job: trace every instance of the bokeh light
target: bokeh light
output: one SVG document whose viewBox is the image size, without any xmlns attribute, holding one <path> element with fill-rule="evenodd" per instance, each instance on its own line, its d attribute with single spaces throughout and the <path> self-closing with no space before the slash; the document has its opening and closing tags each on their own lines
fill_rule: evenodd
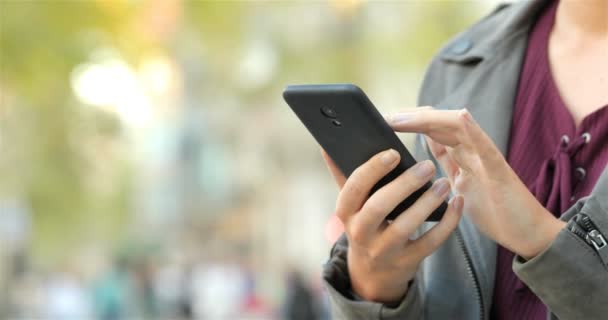
<svg viewBox="0 0 608 320">
<path fill-rule="evenodd" d="M 269 1 L 97 1 L 0 1 L 0 269 L 0 319 L 298 319 L 292 313 L 302 301 L 291 299 L 302 292 L 316 308 L 308 319 L 329 319 L 327 302 L 321 282 L 321 267 L 343 226 L 333 213 L 337 190 L 322 161 L 317 145 L 281 99 L 282 88 L 291 83 L 353 82 L 363 87 L 383 113 L 414 106 L 426 65 L 445 41 L 491 10 L 496 1 Z M 402 141 L 411 146 L 412 137 L 405 135 Z"/>
</svg>

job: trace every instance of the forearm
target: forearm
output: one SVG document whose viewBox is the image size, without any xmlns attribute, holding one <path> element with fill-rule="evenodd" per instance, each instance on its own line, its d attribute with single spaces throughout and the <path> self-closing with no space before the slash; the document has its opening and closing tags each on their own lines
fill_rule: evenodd
<svg viewBox="0 0 608 320">
<path fill-rule="evenodd" d="M 527 261 L 520 257 L 515 258 L 513 264 L 514 271 L 560 320 L 579 319 L 604 319 L 608 310 L 608 262 L 607 255 L 604 251 L 608 251 L 608 247 L 597 249 L 571 230 L 570 226 L 562 229 L 551 243 L 544 251 Z M 608 211 L 602 207 L 597 197 L 593 197 L 584 202 L 579 203 L 565 214 L 562 219 L 569 220 L 577 214 L 587 214 L 602 234 L 608 234 Z"/>
</svg>

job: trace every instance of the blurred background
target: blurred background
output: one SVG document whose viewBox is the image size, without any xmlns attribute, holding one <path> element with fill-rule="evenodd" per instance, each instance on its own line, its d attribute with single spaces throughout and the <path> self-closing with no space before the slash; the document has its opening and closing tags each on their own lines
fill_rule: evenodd
<svg viewBox="0 0 608 320">
<path fill-rule="evenodd" d="M 332 217 L 337 190 L 325 168 L 316 144 L 283 101 L 280 94 L 286 84 L 352 82 L 362 87 L 383 113 L 414 106 L 426 65 L 442 43 L 490 11 L 497 1 L 368 1 L 344 0 L 320 1 L 233 1 L 111 0 L 54 1 L 0 0 L 0 319 L 214 319 L 329 319 L 320 270 L 342 226 Z M 412 137 L 405 135 L 402 140 L 410 146 Z"/>
</svg>

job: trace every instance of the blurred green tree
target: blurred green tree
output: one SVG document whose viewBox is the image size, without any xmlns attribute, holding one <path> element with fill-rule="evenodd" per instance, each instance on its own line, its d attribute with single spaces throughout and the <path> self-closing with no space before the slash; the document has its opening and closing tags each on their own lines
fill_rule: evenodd
<svg viewBox="0 0 608 320">
<path fill-rule="evenodd" d="M 101 47 L 113 47 L 130 63 L 136 65 L 141 55 L 154 50 L 164 50 L 179 57 L 181 50 L 191 50 L 193 41 L 201 46 L 191 54 L 198 64 L 180 66 L 184 68 L 207 67 L 202 83 L 189 84 L 194 96 L 205 102 L 205 93 L 210 92 L 219 97 L 238 96 L 242 107 L 275 105 L 284 83 L 309 81 L 322 82 L 347 81 L 364 85 L 376 80 L 370 71 L 383 72 L 380 67 L 399 69 L 418 75 L 443 42 L 478 16 L 479 3 L 470 1 L 440 1 L 367 2 L 353 1 L 306 2 L 273 1 L 269 2 L 221 1 L 14 1 L 6 0 L 0 3 L 0 197 L 18 197 L 29 205 L 33 216 L 32 245 L 34 255 L 49 261 L 66 256 L 85 239 L 117 242 L 125 233 L 131 212 L 132 168 L 125 154 L 119 154 L 124 129 L 116 118 L 97 109 L 84 107 L 74 98 L 70 85 L 70 75 L 76 66 L 88 60 L 91 53 Z M 240 87 L 235 75 L 246 48 L 260 39 L 270 43 L 278 53 L 277 73 L 270 82 L 252 91 Z M 389 10 L 403 10 L 403 20 L 397 24 L 405 29 L 383 35 L 366 31 L 365 27 L 381 22 L 382 17 L 372 17 L 370 9 L 387 6 Z M 162 19 L 181 19 L 177 25 Z M 174 34 L 167 25 L 181 28 Z M 144 27 L 151 21 L 155 28 Z"/>
<path fill-rule="evenodd" d="M 15 197 L 24 201 L 31 210 L 33 225 L 31 245 L 35 257 L 50 262 L 66 256 L 85 239 L 92 240 L 107 240 L 120 233 L 122 223 L 125 219 L 129 186 L 129 169 L 126 162 L 93 150 L 102 151 L 105 144 L 121 134 L 120 126 L 116 119 L 92 108 L 84 108 L 75 101 L 70 86 L 70 75 L 74 67 L 86 60 L 92 50 L 101 45 L 120 45 L 119 37 L 128 25 L 130 15 L 138 8 L 125 5 L 123 9 L 104 6 L 102 1 L 0 1 L 0 135 L 2 150 L 0 160 L 0 197 Z M 103 193 L 96 189 L 95 182 L 88 181 L 94 162 L 100 162 L 110 168 L 107 172 L 114 176 L 111 191 Z"/>
</svg>

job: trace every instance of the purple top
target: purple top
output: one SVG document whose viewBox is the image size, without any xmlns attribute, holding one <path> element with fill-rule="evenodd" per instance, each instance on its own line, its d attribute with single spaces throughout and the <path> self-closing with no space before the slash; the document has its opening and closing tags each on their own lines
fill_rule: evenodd
<svg viewBox="0 0 608 320">
<path fill-rule="evenodd" d="M 608 158 L 607 138 L 608 134 L 608 105 L 585 117 L 578 128 L 563 101 L 551 75 L 547 52 L 549 35 L 553 26 L 558 0 L 546 7 L 531 30 L 514 108 L 508 156 L 507 161 L 523 182 L 542 204 L 557 217 L 572 205 L 576 200 L 589 194 L 606 165 Z M 491 319 L 496 320 L 529 319 L 534 320 L 545 320 L 547 316 L 547 308 L 534 293 L 517 278 L 512 269 L 513 253 L 499 245 L 497 256 L 497 266 L 491 314 Z"/>
</svg>

